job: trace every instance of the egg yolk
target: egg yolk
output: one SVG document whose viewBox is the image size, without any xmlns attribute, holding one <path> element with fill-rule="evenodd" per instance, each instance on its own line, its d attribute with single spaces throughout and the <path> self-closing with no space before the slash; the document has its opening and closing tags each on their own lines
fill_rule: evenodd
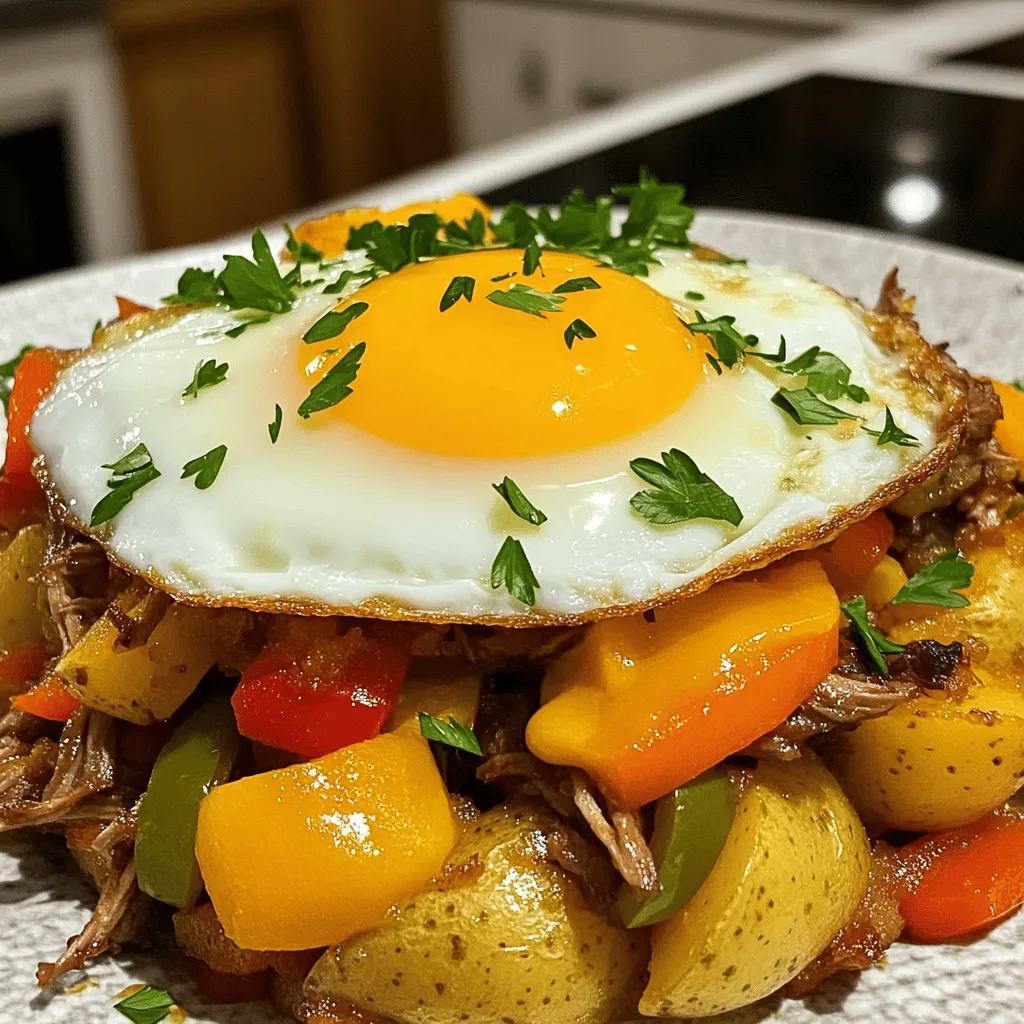
<svg viewBox="0 0 1024 1024">
<path fill-rule="evenodd" d="M 677 410 L 707 370 L 703 347 L 679 319 L 671 302 L 644 282 L 586 257 L 560 252 L 543 252 L 540 269 L 525 277 L 522 249 L 491 249 L 420 262 L 371 282 L 338 306 L 339 311 L 358 301 L 369 306 L 340 336 L 318 345 L 302 345 L 299 360 L 307 391 L 349 350 L 362 341 L 366 346 L 351 396 L 307 421 L 307 429 L 318 429 L 336 418 L 397 444 L 443 454 L 476 457 L 532 456 L 581 449 L 638 433 Z M 546 293 L 557 309 L 537 315 L 493 302 L 488 296 L 505 293 L 518 284 Z M 440 301 L 456 276 L 474 279 L 472 301 L 461 298 L 442 313 Z M 557 293 L 558 287 L 578 278 L 591 278 L 599 287 Z M 566 329 L 581 320 L 595 336 L 566 339 Z"/>
</svg>

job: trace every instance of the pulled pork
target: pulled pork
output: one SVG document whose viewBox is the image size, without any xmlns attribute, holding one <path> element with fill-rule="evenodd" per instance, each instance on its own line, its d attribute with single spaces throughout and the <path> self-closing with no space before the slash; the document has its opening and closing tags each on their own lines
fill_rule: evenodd
<svg viewBox="0 0 1024 1024">
<path fill-rule="evenodd" d="M 109 602 L 110 565 L 102 548 L 97 542 L 83 537 L 60 525 L 54 525 L 40 578 L 44 586 L 50 613 L 60 635 L 65 654 L 74 645 L 105 611 Z"/>
<path fill-rule="evenodd" d="M 945 645 L 933 640 L 909 642 L 900 656 L 893 661 L 891 675 L 883 676 L 866 672 L 852 650 L 847 651 L 844 661 L 820 683 L 811 696 L 785 722 L 746 749 L 743 753 L 754 756 L 772 756 L 782 760 L 790 760 L 800 756 L 800 746 L 813 737 L 843 729 L 853 728 L 862 721 L 883 716 L 897 706 L 915 698 L 930 690 L 944 690 L 953 698 L 962 696 L 965 683 L 961 669 L 966 668 L 964 647 L 959 643 Z"/>
</svg>

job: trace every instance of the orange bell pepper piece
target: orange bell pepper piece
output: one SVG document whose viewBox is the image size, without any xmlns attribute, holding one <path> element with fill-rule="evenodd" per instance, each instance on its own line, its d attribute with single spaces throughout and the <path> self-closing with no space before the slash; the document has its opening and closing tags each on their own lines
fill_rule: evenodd
<svg viewBox="0 0 1024 1024">
<path fill-rule="evenodd" d="M 478 210 L 487 221 L 490 217 L 491 209 L 475 196 L 459 193 L 446 200 L 437 200 L 411 204 L 385 211 L 378 208 L 352 208 L 331 213 L 324 217 L 304 222 L 295 229 L 294 234 L 297 241 L 310 243 L 329 259 L 343 254 L 347 249 L 350 229 L 378 220 L 384 225 L 405 224 L 413 214 L 436 213 L 445 220 L 464 223 Z"/>
<path fill-rule="evenodd" d="M 1024 462 L 1024 393 L 1013 386 L 997 381 L 992 381 L 993 386 L 1001 402 L 1003 409 L 1003 418 L 996 422 L 994 436 L 1006 453 L 1020 462 Z"/>
<path fill-rule="evenodd" d="M 300 950 L 336 944 L 383 921 L 390 907 L 416 893 L 440 870 L 458 835 L 444 785 L 425 739 L 403 729 L 349 746 L 317 760 L 243 778 L 214 788 L 200 805 L 196 851 L 202 877 L 227 936 L 242 947 L 259 950 Z"/>
<path fill-rule="evenodd" d="M 32 714 L 38 717 L 58 722 L 67 721 L 82 706 L 82 702 L 73 694 L 54 676 L 41 683 L 32 690 L 16 697 L 12 701 L 12 707 L 20 711 Z"/>
<path fill-rule="evenodd" d="M 838 661 L 839 602 L 821 567 L 812 559 L 797 559 L 718 585 L 702 594 L 656 611 L 653 622 L 641 616 L 606 620 L 591 626 L 583 641 L 554 666 L 545 682 L 545 702 L 527 725 L 527 744 L 534 754 L 547 762 L 584 768 L 619 807 L 635 809 L 677 788 L 781 723 L 813 690 Z"/>
<path fill-rule="evenodd" d="M 12 484 L 23 489 L 38 493 L 38 486 L 31 472 L 32 462 L 35 454 L 29 439 L 28 430 L 31 419 L 43 397 L 52 387 L 60 368 L 60 358 L 53 349 L 41 348 L 26 352 L 15 372 L 9 401 L 6 454 L 4 465 L 4 477 Z"/>
<path fill-rule="evenodd" d="M 115 322 L 127 320 L 132 316 L 138 313 L 151 311 L 152 307 L 138 303 L 131 299 L 118 295 L 115 297 L 118 308 L 118 315 Z"/>
<path fill-rule="evenodd" d="M 942 942 L 972 932 L 994 923 L 1024 902 L 1024 819 L 1013 814 L 994 812 L 974 823 L 945 832 L 926 835 L 902 848 L 898 857 L 911 890 L 901 901 L 899 911 L 905 920 L 907 932 L 916 939 L 931 942 Z"/>
</svg>

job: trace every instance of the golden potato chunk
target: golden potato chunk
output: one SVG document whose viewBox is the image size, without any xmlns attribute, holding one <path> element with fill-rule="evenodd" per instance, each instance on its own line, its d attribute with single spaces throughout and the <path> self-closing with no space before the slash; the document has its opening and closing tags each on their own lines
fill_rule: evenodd
<svg viewBox="0 0 1024 1024">
<path fill-rule="evenodd" d="M 46 547 L 46 528 L 38 524 L 23 528 L 0 554 L 0 655 L 22 646 L 40 642 L 44 637 L 40 587 L 35 578 L 41 569 Z"/>
<path fill-rule="evenodd" d="M 642 1013 L 651 1016 L 692 1018 L 721 1013 L 755 1001 L 783 986 L 816 957 L 850 918 L 867 889 L 871 852 L 863 827 L 835 779 L 818 760 L 807 754 L 792 762 L 762 761 L 752 773 L 737 773 L 738 797 L 733 824 L 716 864 L 691 901 L 673 918 L 653 928 L 650 980 L 639 1005 Z"/>
</svg>

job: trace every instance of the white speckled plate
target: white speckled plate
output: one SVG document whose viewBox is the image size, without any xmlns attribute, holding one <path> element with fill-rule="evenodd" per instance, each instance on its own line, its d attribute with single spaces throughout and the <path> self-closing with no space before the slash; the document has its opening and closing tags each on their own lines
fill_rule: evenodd
<svg viewBox="0 0 1024 1024">
<path fill-rule="evenodd" d="M 949 342 L 954 356 L 973 370 L 1005 378 L 1024 377 L 1024 267 L 942 247 L 915 243 L 880 234 L 789 219 L 706 211 L 699 216 L 694 236 L 729 253 L 764 262 L 785 263 L 870 304 L 887 269 L 898 264 L 904 285 L 919 297 L 918 313 L 925 335 L 934 342 Z M 114 996 L 129 983 L 143 981 L 170 988 L 196 1021 L 220 1024 L 264 1024 L 278 1017 L 263 1007 L 210 1007 L 202 1005 L 176 960 L 129 956 L 104 960 L 64 982 L 73 991 L 40 993 L 33 987 L 36 960 L 55 958 L 68 936 L 78 931 L 87 918 L 93 897 L 88 887 L 69 871 L 58 842 L 14 834 L 0 837 L 0 1021 L 4 1024 L 109 1024 L 122 1019 L 111 1008 Z M 792 1024 L 1018 1024 L 1024 1020 L 1024 918 L 1015 918 L 973 943 L 935 947 L 900 944 L 891 951 L 887 966 L 859 975 L 845 975 L 802 1002 L 769 1001 L 719 1020 L 723 1024 L 748 1024 L 769 1018 Z M 94 321 L 115 315 L 115 292 L 149 303 L 172 291 L 179 271 L 187 265 L 215 266 L 227 246 L 218 245 L 150 256 L 120 264 L 72 272 L 0 290 L 0 362 L 26 343 L 68 347 L 86 344 Z"/>
</svg>

